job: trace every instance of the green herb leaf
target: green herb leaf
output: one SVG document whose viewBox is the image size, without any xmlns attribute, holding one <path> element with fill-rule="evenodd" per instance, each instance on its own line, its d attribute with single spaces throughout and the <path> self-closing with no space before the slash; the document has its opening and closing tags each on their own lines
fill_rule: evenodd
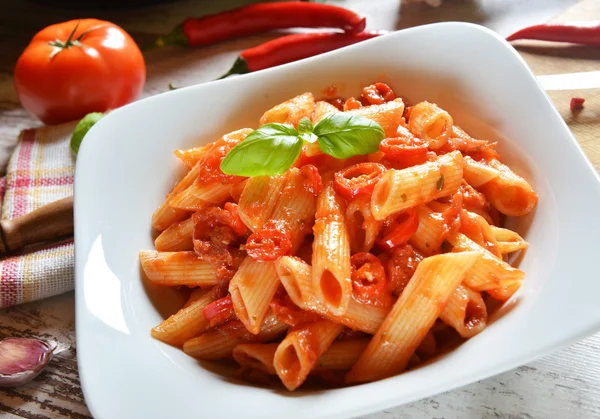
<svg viewBox="0 0 600 419">
<path fill-rule="evenodd" d="M 312 123 L 309 118 L 303 117 L 298 123 L 298 130 L 300 138 L 304 141 L 309 143 L 313 143 L 319 139 L 313 132 L 314 128 Z"/>
<path fill-rule="evenodd" d="M 90 113 L 80 120 L 75 129 L 71 137 L 70 146 L 73 152 L 77 154 L 81 144 L 85 136 L 95 123 L 99 121 L 104 115 L 103 113 L 93 112 L 95 113 Z"/>
<path fill-rule="evenodd" d="M 436 188 L 441 191 L 444 187 L 444 175 L 441 175 L 437 182 L 436 183 Z"/>
<path fill-rule="evenodd" d="M 280 174 L 289 169 L 299 156 L 302 149 L 302 141 L 297 130 L 291 125 L 276 123 L 271 123 L 264 125 L 252 132 L 240 143 L 230 150 L 221 163 L 220 168 L 226 174 L 242 176 L 270 176 Z"/>
<path fill-rule="evenodd" d="M 358 155 L 370 154 L 378 150 L 379 144 L 385 135 L 383 128 L 375 122 L 362 116 L 339 112 L 326 115 L 323 119 L 320 120 L 314 128 L 314 133 L 318 138 L 320 147 L 323 152 L 339 159 L 343 159 Z"/>
</svg>

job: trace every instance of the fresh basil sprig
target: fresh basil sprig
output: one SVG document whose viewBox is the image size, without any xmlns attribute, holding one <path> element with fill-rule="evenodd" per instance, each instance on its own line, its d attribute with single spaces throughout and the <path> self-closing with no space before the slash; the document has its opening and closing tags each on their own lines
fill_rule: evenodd
<svg viewBox="0 0 600 419">
<path fill-rule="evenodd" d="M 248 176 L 276 175 L 284 172 L 292 166 L 299 156 L 304 143 L 313 143 L 317 140 L 321 150 L 325 153 L 339 159 L 343 159 L 358 155 L 370 154 L 378 150 L 379 144 L 385 135 L 381 126 L 375 122 L 362 116 L 339 112 L 327 115 L 314 126 L 308 117 L 303 118 L 299 121 L 297 129 L 289 124 L 272 123 L 264 125 L 252 132 L 240 143 L 230 150 L 221 163 L 220 168 L 224 173 L 233 175 Z"/>
</svg>

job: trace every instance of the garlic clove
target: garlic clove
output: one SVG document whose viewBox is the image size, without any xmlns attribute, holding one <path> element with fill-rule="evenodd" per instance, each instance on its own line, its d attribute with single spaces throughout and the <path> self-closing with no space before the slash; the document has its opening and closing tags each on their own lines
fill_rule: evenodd
<svg viewBox="0 0 600 419">
<path fill-rule="evenodd" d="M 52 357 L 55 346 L 37 339 L 23 338 L 7 338 L 0 341 L 0 387 L 16 387 L 27 383 L 37 376 L 46 366 Z"/>
</svg>

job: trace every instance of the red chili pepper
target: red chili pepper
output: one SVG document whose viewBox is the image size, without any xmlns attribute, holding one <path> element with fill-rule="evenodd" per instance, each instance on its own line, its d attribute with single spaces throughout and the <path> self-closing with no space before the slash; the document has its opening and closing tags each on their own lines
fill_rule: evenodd
<svg viewBox="0 0 600 419">
<path fill-rule="evenodd" d="M 306 190 L 316 196 L 320 193 L 323 187 L 323 183 L 322 178 L 316 166 L 311 164 L 307 164 L 301 168 L 300 173 L 304 178 L 303 183 Z"/>
<path fill-rule="evenodd" d="M 217 300 L 207 305 L 202 311 L 205 318 L 209 323 L 209 327 L 214 327 L 218 325 L 222 324 L 235 317 L 235 311 L 233 305 L 232 300 L 230 295 L 225 297 Z"/>
<path fill-rule="evenodd" d="M 246 244 L 246 250 L 249 256 L 258 261 L 273 261 L 290 253 L 292 246 L 291 240 L 285 232 L 269 228 L 264 228 L 259 230 L 258 230 L 249 237 Z"/>
<path fill-rule="evenodd" d="M 344 47 L 385 34 L 385 31 L 367 31 L 358 33 L 303 33 L 287 35 L 248 49 L 242 52 L 228 72 L 219 79 L 221 79 L 233 74 L 244 74 L 292 62 Z"/>
<path fill-rule="evenodd" d="M 404 159 L 419 155 L 425 156 L 428 150 L 429 145 L 427 141 L 414 136 L 412 134 L 409 136 L 400 136 L 392 138 L 387 138 L 381 141 L 379 147 L 380 151 L 384 153 L 387 158 L 394 159 Z"/>
<path fill-rule="evenodd" d="M 377 82 L 365 87 L 361 95 L 361 101 L 365 106 L 372 105 L 377 105 L 394 100 L 395 98 L 395 94 L 391 88 L 386 84 L 382 82 Z"/>
<path fill-rule="evenodd" d="M 386 292 L 386 275 L 385 270 L 380 260 L 372 254 L 363 252 L 351 256 L 352 272 L 351 276 L 353 288 L 353 295 L 359 301 L 368 304 L 376 304 Z"/>
<path fill-rule="evenodd" d="M 579 110 L 583 109 L 583 107 L 585 100 L 584 98 L 576 97 L 572 97 L 570 101 L 570 109 L 573 110 Z"/>
<path fill-rule="evenodd" d="M 371 193 L 377 183 L 382 177 L 387 170 L 385 166 L 381 164 L 368 162 L 370 163 L 361 163 L 353 165 L 335 173 L 334 180 L 334 189 L 338 194 L 347 200 L 350 200 L 358 195 L 366 195 Z"/>
<path fill-rule="evenodd" d="M 364 30 L 366 23 L 366 19 L 347 9 L 337 6 L 324 4 L 301 2 L 280 2 L 276 3 L 259 3 L 220 13 L 197 18 L 189 18 L 167 35 L 160 37 L 155 41 L 154 46 L 161 47 L 168 45 L 181 45 L 198 46 L 209 45 L 229 39 L 257 34 L 279 29 L 294 28 L 338 28 L 351 33 L 356 33 Z"/>
<path fill-rule="evenodd" d="M 400 214 L 386 226 L 382 229 L 381 236 L 382 237 L 375 242 L 382 248 L 388 250 L 407 243 L 408 241 L 417 230 L 419 225 L 419 222 L 415 208 L 410 208 Z"/>
<path fill-rule="evenodd" d="M 506 38 L 509 41 L 524 39 L 528 39 L 559 42 L 566 42 L 585 45 L 600 46 L 600 21 L 583 21 L 581 22 L 570 22 L 559 24 L 544 24 L 531 26 L 520 30 Z"/>
</svg>

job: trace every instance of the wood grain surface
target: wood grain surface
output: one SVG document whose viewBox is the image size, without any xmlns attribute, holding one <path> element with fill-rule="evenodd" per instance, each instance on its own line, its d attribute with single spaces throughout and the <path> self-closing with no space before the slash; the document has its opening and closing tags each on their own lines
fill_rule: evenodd
<svg viewBox="0 0 600 419">
<path fill-rule="evenodd" d="M 367 419 L 433 418 L 600 418 L 600 334 L 588 338 L 567 349 L 528 365 L 459 389 L 403 406 L 363 417 Z M 11 70 L 17 57 L 34 33 L 48 24 L 84 16 L 105 18 L 123 26 L 142 45 L 158 34 L 166 32 L 186 16 L 206 14 L 248 3 L 243 0 L 212 1 L 208 0 L 183 0 L 134 9 L 92 10 L 80 9 L 61 9 L 24 0 L 18 1 L 0 0 L 0 142 L 0 172 L 4 168 L 20 130 L 41 125 L 19 106 L 12 84 Z M 0 311 L 0 338 L 11 336 L 36 336 L 59 343 L 58 352 L 47 368 L 36 380 L 19 389 L 0 389 L 0 418 L 90 418 L 79 384 L 76 359 L 73 292 L 60 296 Z M 439 21 L 458 20 L 483 24 L 506 36 L 520 27 L 549 20 L 577 20 L 600 19 L 600 0 L 445 0 L 440 8 L 434 9 L 424 5 L 400 6 L 399 0 L 341 0 L 330 2 L 347 6 L 367 16 L 370 28 L 395 29 Z M 167 90 L 169 81 L 179 86 L 209 81 L 226 71 L 240 50 L 276 36 L 271 33 L 200 49 L 171 48 L 147 53 L 148 79 L 145 96 Z M 600 165 L 600 88 L 579 91 L 559 90 L 549 92 L 550 97 L 597 169 Z M 520 42 L 515 45 L 537 75 L 600 70 L 600 48 Z M 574 96 L 586 97 L 585 109 L 574 114 L 569 108 L 569 99 Z"/>
</svg>

